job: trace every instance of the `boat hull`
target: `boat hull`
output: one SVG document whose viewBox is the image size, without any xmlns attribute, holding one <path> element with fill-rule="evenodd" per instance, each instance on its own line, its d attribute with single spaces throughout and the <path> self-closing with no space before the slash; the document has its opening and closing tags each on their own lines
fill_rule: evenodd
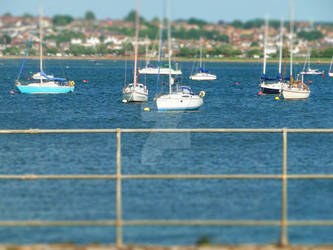
<svg viewBox="0 0 333 250">
<path fill-rule="evenodd" d="M 134 91 L 130 91 L 132 92 L 124 93 L 123 94 L 123 100 L 125 100 L 127 102 L 144 102 L 148 101 L 148 95 Z"/>
<path fill-rule="evenodd" d="M 26 85 L 16 85 L 20 93 L 27 94 L 58 94 L 69 93 L 74 91 L 74 86 L 46 86 Z"/>
<path fill-rule="evenodd" d="M 186 95 L 175 93 L 177 94 L 169 94 L 163 95 L 157 98 L 156 102 L 158 111 L 183 111 L 198 110 L 201 106 L 203 103 L 203 98 L 198 95 Z"/>
<path fill-rule="evenodd" d="M 215 75 L 206 73 L 198 73 L 194 75 L 189 76 L 191 77 L 188 77 L 192 80 L 204 81 L 205 80 L 215 80 L 218 78 Z"/>
<path fill-rule="evenodd" d="M 285 83 L 281 82 L 276 82 L 278 83 L 268 83 L 270 84 L 265 83 L 261 83 L 260 86 L 262 93 L 267 94 L 279 94 L 281 93 L 281 89 L 282 89 Z"/>
<path fill-rule="evenodd" d="M 329 77 L 333 77 L 333 72 L 330 72 L 328 73 Z"/>
<path fill-rule="evenodd" d="M 283 89 L 282 94 L 284 99 L 289 99 L 293 100 L 302 99 L 306 99 L 308 98 L 310 94 L 310 90 L 302 90 L 295 88 L 289 88 L 287 89 Z"/>
<path fill-rule="evenodd" d="M 319 72 L 317 71 L 311 71 L 307 72 L 300 72 L 301 75 L 320 75 L 324 74 L 324 71 Z"/>
<path fill-rule="evenodd" d="M 169 72 L 172 72 L 171 73 L 171 75 L 181 75 L 182 73 L 182 71 L 181 70 L 177 70 L 171 69 L 171 71 L 169 69 L 170 68 L 159 68 L 161 69 L 155 68 L 142 68 L 144 69 L 139 69 L 139 73 L 141 74 L 154 75 L 159 75 L 157 74 L 164 75 L 169 75 Z"/>
</svg>

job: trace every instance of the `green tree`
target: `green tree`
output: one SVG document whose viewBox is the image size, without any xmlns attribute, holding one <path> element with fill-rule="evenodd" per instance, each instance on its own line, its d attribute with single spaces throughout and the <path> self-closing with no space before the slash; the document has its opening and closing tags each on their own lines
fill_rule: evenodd
<svg viewBox="0 0 333 250">
<path fill-rule="evenodd" d="M 311 41 L 317 40 L 322 38 L 325 36 L 320 32 L 322 31 L 316 30 L 312 31 L 308 31 L 310 32 L 302 31 L 300 32 L 296 35 L 300 38 L 302 38 L 306 40 Z"/>
<path fill-rule="evenodd" d="M 95 20 L 95 14 L 91 11 L 86 11 L 85 15 L 85 19 L 88 20 Z"/>
<path fill-rule="evenodd" d="M 177 56 L 182 57 L 193 57 L 197 54 L 195 49 L 192 49 L 187 47 L 184 47 L 180 48 L 180 49 L 177 55 Z"/>
<path fill-rule="evenodd" d="M 55 55 L 59 52 L 57 48 L 53 47 L 54 48 L 46 48 L 46 53 L 51 55 Z"/>
<path fill-rule="evenodd" d="M 328 48 L 324 50 L 323 50 L 321 54 L 322 57 L 331 58 L 333 54 L 333 48 Z"/>
<path fill-rule="evenodd" d="M 229 36 L 226 34 L 221 34 L 223 35 L 220 35 L 215 39 L 222 42 L 229 43 Z"/>
<path fill-rule="evenodd" d="M 11 40 L 11 37 L 8 35 L 6 34 L 0 37 L 0 44 L 10 44 Z"/>
<path fill-rule="evenodd" d="M 20 53 L 20 49 L 16 47 L 8 47 L 10 48 L 5 48 L 7 49 L 3 50 L 3 54 L 8 55 L 19 55 Z"/>
<path fill-rule="evenodd" d="M 233 26 L 235 28 L 243 28 L 243 24 L 242 21 L 238 20 L 234 20 L 231 24 L 231 26 Z"/>
<path fill-rule="evenodd" d="M 207 22 L 201 19 L 193 18 L 193 17 L 188 20 L 188 24 L 195 24 L 201 27 L 207 24 Z"/>
<path fill-rule="evenodd" d="M 261 56 L 262 55 L 262 51 L 258 49 L 252 49 L 248 51 L 247 54 L 248 57 L 254 57 L 252 56 L 257 55 Z"/>
<path fill-rule="evenodd" d="M 252 19 L 254 20 L 250 20 L 244 23 L 243 28 L 246 29 L 251 29 L 255 27 L 259 28 L 260 27 L 264 24 L 264 20 L 262 19 Z"/>
<path fill-rule="evenodd" d="M 131 10 L 124 19 L 126 21 L 135 23 L 136 19 L 136 12 L 135 10 Z M 145 21 L 145 19 L 144 18 L 140 16 L 140 23 L 144 23 Z"/>
<path fill-rule="evenodd" d="M 58 26 L 63 26 L 68 24 L 72 22 L 73 21 L 73 17 L 69 15 L 55 15 L 53 18 L 53 23 Z"/>
<path fill-rule="evenodd" d="M 132 43 L 128 42 L 126 42 L 122 44 L 123 49 L 128 52 L 130 51 L 134 51 L 134 47 L 133 47 Z"/>
<path fill-rule="evenodd" d="M 94 48 L 90 47 L 86 47 L 78 45 L 71 45 L 69 51 L 66 51 L 67 54 L 73 54 L 74 56 L 87 55 L 91 55 L 96 54 L 96 50 Z"/>
<path fill-rule="evenodd" d="M 258 47 L 259 46 L 258 42 L 254 41 L 256 42 L 252 42 L 251 45 L 251 47 Z"/>
<path fill-rule="evenodd" d="M 96 46 L 96 53 L 101 55 L 105 55 L 109 53 L 107 46 L 104 44 L 100 44 Z"/>
</svg>

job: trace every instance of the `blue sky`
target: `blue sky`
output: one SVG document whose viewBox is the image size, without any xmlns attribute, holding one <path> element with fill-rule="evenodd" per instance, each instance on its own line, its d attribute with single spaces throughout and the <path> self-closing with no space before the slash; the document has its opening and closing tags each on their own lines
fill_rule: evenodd
<svg viewBox="0 0 333 250">
<path fill-rule="evenodd" d="M 237 19 L 244 21 L 255 18 L 263 18 L 267 13 L 271 19 L 288 18 L 289 6 L 289 0 L 191 0 L 171 0 L 171 18 L 174 19 L 195 17 L 209 21 L 215 22 L 219 20 L 230 21 Z M 115 19 L 123 18 L 131 10 L 135 8 L 135 0 L 1 0 L 1 7 L 0 14 L 8 12 L 14 15 L 20 15 L 27 13 L 34 15 L 38 15 L 38 6 L 43 5 L 45 16 L 52 16 L 56 14 L 69 14 L 75 17 L 83 17 L 86 10 L 92 10 L 98 19 L 104 19 L 108 17 Z M 307 21 L 328 21 L 333 22 L 333 0 L 295 0 L 295 19 Z M 163 0 L 141 0 L 141 15 L 148 19 L 162 15 Z"/>
</svg>

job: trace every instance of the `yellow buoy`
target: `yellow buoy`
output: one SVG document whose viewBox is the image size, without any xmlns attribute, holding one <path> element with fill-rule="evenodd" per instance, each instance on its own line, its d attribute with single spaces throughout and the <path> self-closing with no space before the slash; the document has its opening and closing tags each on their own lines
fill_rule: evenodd
<svg viewBox="0 0 333 250">
<path fill-rule="evenodd" d="M 149 107 L 145 107 L 144 110 L 145 111 L 150 111 L 150 108 Z"/>
<path fill-rule="evenodd" d="M 275 100 L 279 100 L 281 99 L 277 96 L 276 98 L 275 96 Z"/>
</svg>

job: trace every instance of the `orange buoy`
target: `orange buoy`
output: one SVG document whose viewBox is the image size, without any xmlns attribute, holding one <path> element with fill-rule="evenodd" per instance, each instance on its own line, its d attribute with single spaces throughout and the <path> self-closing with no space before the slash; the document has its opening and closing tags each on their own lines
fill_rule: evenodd
<svg viewBox="0 0 333 250">
<path fill-rule="evenodd" d="M 239 84 L 241 82 L 237 81 L 236 80 L 235 84 Z"/>
<path fill-rule="evenodd" d="M 310 80 L 308 80 L 308 83 L 312 83 L 312 81 Z"/>
<path fill-rule="evenodd" d="M 260 92 L 259 90 L 258 95 L 262 95 L 263 94 L 261 90 Z"/>
<path fill-rule="evenodd" d="M 84 84 L 85 83 L 89 82 L 87 80 L 83 80 Z"/>
<path fill-rule="evenodd" d="M 324 78 L 325 76 L 323 73 L 322 77 Z"/>
<path fill-rule="evenodd" d="M 10 91 L 10 94 L 14 94 L 14 91 Z"/>
</svg>

